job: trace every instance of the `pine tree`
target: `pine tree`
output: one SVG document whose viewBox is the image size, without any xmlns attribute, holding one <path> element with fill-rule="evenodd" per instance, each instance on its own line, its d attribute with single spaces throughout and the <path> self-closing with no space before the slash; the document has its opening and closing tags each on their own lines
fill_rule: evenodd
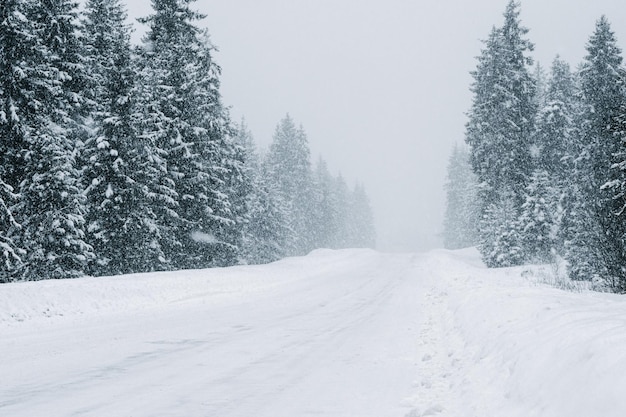
<svg viewBox="0 0 626 417">
<path fill-rule="evenodd" d="M 570 206 L 562 222 L 562 227 L 564 239 L 563 243 L 564 257 L 566 259 L 569 278 L 576 281 L 594 281 L 599 287 L 606 286 L 603 282 L 609 272 L 604 267 L 598 248 L 605 243 L 597 217 L 590 215 L 590 202 L 586 197 L 584 181 L 577 181 L 568 188 L 567 195 L 571 200 Z"/>
<path fill-rule="evenodd" d="M 523 251 L 523 239 L 521 228 L 518 223 L 521 208 L 517 207 L 515 200 L 515 195 L 513 191 L 505 188 L 497 200 L 490 203 L 487 207 L 484 215 L 481 220 L 480 247 L 481 253 L 483 260 L 488 267 L 506 267 L 519 265 L 525 261 L 525 255 Z"/>
<path fill-rule="evenodd" d="M 26 249 L 25 262 L 26 279 L 71 278 L 83 275 L 88 263 L 93 257 L 92 249 L 85 241 L 84 225 L 85 203 L 76 162 L 76 155 L 81 146 L 77 142 L 80 129 L 79 118 L 84 101 L 80 82 L 83 78 L 84 69 L 80 54 L 82 50 L 77 34 L 77 4 L 70 1 L 58 0 L 31 4 L 26 14 L 33 23 L 37 53 L 29 59 L 37 70 L 33 83 L 38 87 L 35 91 L 38 108 L 36 113 L 28 120 L 27 135 L 27 156 L 23 168 L 23 176 L 19 186 L 20 200 L 16 207 L 18 221 L 22 226 L 19 237 L 20 244 Z"/>
<path fill-rule="evenodd" d="M 237 212 L 239 218 L 238 223 L 241 227 L 241 236 L 238 253 L 240 263 L 250 263 L 254 252 L 254 237 L 251 231 L 251 226 L 250 219 L 252 211 L 257 208 L 258 202 L 256 192 L 259 185 L 260 165 L 259 157 L 256 152 L 256 148 L 252 134 L 249 130 L 244 117 L 241 121 L 235 128 L 234 143 L 237 150 L 237 159 L 240 163 L 240 168 L 239 170 L 241 177 L 238 181 L 234 182 L 232 191 L 234 206 L 238 207 Z"/>
<path fill-rule="evenodd" d="M 556 249 L 556 220 L 558 199 L 555 199 L 553 195 L 556 191 L 552 186 L 550 177 L 547 171 L 539 169 L 534 172 L 526 189 L 526 198 L 522 208 L 520 219 L 520 227 L 523 233 L 523 244 L 524 256 L 527 261 L 542 263 L 552 260 Z"/>
<path fill-rule="evenodd" d="M 231 194 L 236 182 L 241 179 L 241 165 L 232 137 L 232 130 L 227 112 L 222 103 L 219 91 L 220 69 L 212 58 L 213 48 L 206 33 L 193 24 L 204 16 L 189 8 L 193 0 L 152 0 L 154 14 L 141 21 L 149 25 L 149 30 L 144 39 L 141 54 L 141 75 L 146 89 L 142 105 L 145 109 L 143 135 L 151 140 L 162 165 L 162 174 L 159 183 L 168 204 L 159 211 L 159 222 L 162 235 L 161 244 L 173 268 L 194 268 L 237 263 L 239 242 L 241 238 L 241 220 Z"/>
<path fill-rule="evenodd" d="M 546 92 L 538 115 L 537 126 L 533 147 L 534 165 L 536 169 L 547 170 L 550 176 L 560 179 L 571 174 L 572 166 L 572 155 L 576 152 L 573 135 L 573 122 L 577 89 L 568 64 L 557 57 L 552 64 L 551 75 L 547 85 Z"/>
<path fill-rule="evenodd" d="M 596 24 L 596 28 L 587 45 L 587 55 L 580 72 L 582 100 L 584 107 L 582 118 L 581 137 L 583 149 L 579 164 L 586 178 L 582 195 L 588 205 L 578 204 L 600 229 L 592 235 L 593 239 L 580 246 L 587 251 L 585 258 L 592 260 L 591 265 L 595 270 L 592 276 L 604 276 L 609 286 L 616 291 L 622 292 L 626 291 L 626 247 L 624 243 L 626 228 L 623 221 L 616 221 L 621 209 L 620 203 L 614 196 L 610 189 L 618 171 L 610 168 L 620 161 L 618 156 L 621 149 L 621 141 L 619 135 L 619 115 L 626 101 L 626 94 L 623 83 L 624 76 L 621 53 L 614 35 L 606 18 L 602 17 Z"/>
<path fill-rule="evenodd" d="M 329 171 L 326 161 L 320 157 L 317 162 L 313 175 L 314 193 L 313 197 L 314 203 L 314 210 L 312 210 L 312 217 L 314 242 L 314 246 L 318 248 L 331 248 L 335 231 L 337 229 L 336 218 L 336 201 L 332 190 L 333 180 L 332 176 Z"/>
<path fill-rule="evenodd" d="M 478 223 L 480 216 L 477 198 L 478 186 L 475 175 L 471 169 L 468 149 L 455 145 L 448 164 L 446 190 L 446 210 L 444 216 L 444 229 L 443 233 L 444 247 L 448 249 L 458 249 L 478 245 Z"/>
<path fill-rule="evenodd" d="M 18 247 L 11 236 L 20 230 L 21 226 L 17 222 L 14 217 L 10 208 L 11 203 L 17 200 L 18 196 L 14 194 L 11 186 L 0 180 L 0 276 L 0 283 L 4 283 L 20 279 L 23 265 L 22 258 L 24 254 L 24 250 Z"/>
<path fill-rule="evenodd" d="M 527 198 L 523 222 L 527 227 L 531 223 L 535 225 L 544 224 L 544 228 L 534 228 L 535 236 L 529 228 L 525 234 L 525 250 L 530 260 L 536 259 L 545 261 L 552 257 L 546 251 L 551 250 L 554 256 L 567 256 L 564 243 L 568 238 L 567 234 L 569 230 L 566 219 L 573 210 L 573 195 L 571 191 L 576 180 L 575 161 L 580 151 L 575 142 L 576 136 L 574 122 L 576 110 L 576 101 L 577 87 L 568 65 L 557 57 L 553 62 L 550 75 L 537 121 L 537 127 L 532 151 L 535 169 L 531 182 L 527 188 Z M 548 227 L 552 242 L 549 249 L 545 245 L 543 250 L 539 250 L 537 243 L 547 241 L 545 227 Z M 544 209 L 540 209 L 535 205 L 543 199 Z M 552 222 L 550 227 L 543 223 L 548 219 Z"/>
<path fill-rule="evenodd" d="M 33 24 L 24 16 L 27 12 L 24 2 L 17 0 L 5 0 L 0 5 L 0 185 L 0 248 L 2 252 L 0 272 L 0 283 L 21 278 L 23 251 L 16 242 L 22 227 L 15 218 L 15 204 L 22 198 L 18 193 L 20 183 L 24 177 L 24 167 L 27 154 L 29 124 L 35 116 L 39 104 L 35 98 L 36 84 L 36 68 L 32 59 L 38 52 Z"/>
<path fill-rule="evenodd" d="M 352 214 L 350 211 L 350 191 L 346 182 L 341 173 L 335 177 L 332 191 L 334 195 L 334 200 L 336 205 L 335 210 L 335 232 L 333 242 L 333 248 L 337 249 L 348 248 L 352 240 L 352 233 L 350 221 L 350 217 Z"/>
<path fill-rule="evenodd" d="M 141 116 L 137 108 L 137 93 L 130 41 L 130 28 L 126 23 L 126 12 L 118 0 L 89 0 L 86 5 L 84 26 L 87 50 L 88 66 L 95 81 L 95 87 L 91 94 L 96 105 L 89 137 L 86 143 L 84 153 L 85 166 L 83 175 L 85 182 L 89 208 L 87 218 L 90 242 L 97 252 L 97 262 L 91 267 L 91 272 L 98 275 L 109 275 L 148 271 L 157 268 L 164 256 L 159 243 L 159 229 L 156 223 L 157 217 L 152 205 L 162 204 L 155 196 L 156 192 L 152 188 L 153 178 L 158 177 L 159 167 L 150 159 L 151 143 L 138 136 Z"/>
<path fill-rule="evenodd" d="M 254 184 L 254 190 L 250 196 L 249 222 L 246 231 L 245 257 L 249 264 L 263 264 L 278 260 L 288 255 L 289 240 L 293 235 L 293 230 L 289 229 L 288 220 L 289 213 L 279 191 L 277 186 L 270 180 L 270 176 L 265 167 L 262 167 Z"/>
<path fill-rule="evenodd" d="M 376 232 L 373 213 L 369 198 L 363 185 L 358 183 L 354 188 L 351 194 L 351 201 L 350 208 L 351 214 L 349 218 L 351 223 L 352 237 L 349 247 L 354 248 L 375 248 L 376 244 Z"/>
<path fill-rule="evenodd" d="M 478 59 L 477 69 L 472 73 L 474 80 L 471 89 L 474 96 L 472 107 L 469 113 L 469 119 L 466 129 L 466 141 L 470 147 L 470 152 L 472 167 L 479 182 L 483 184 L 483 188 L 495 188 L 498 183 L 498 174 L 504 169 L 500 167 L 499 150 L 499 143 L 504 141 L 497 129 L 503 123 L 498 107 L 507 100 L 504 94 L 505 88 L 500 86 L 504 79 L 502 59 L 503 42 L 500 29 L 493 28 Z M 488 199 L 487 194 L 484 199 Z"/>
<path fill-rule="evenodd" d="M 253 138 L 244 120 L 238 126 L 236 137 L 236 143 L 243 151 L 243 174 L 246 179 L 246 209 L 247 213 L 243 228 L 241 248 L 241 255 L 244 263 L 253 264 L 263 264 L 278 260 L 285 256 L 286 240 L 290 233 L 287 227 L 287 212 L 279 194 L 276 184 L 271 182 L 265 165 L 257 153 Z"/>
<path fill-rule="evenodd" d="M 286 251 L 290 255 L 304 255 L 314 248 L 313 242 L 314 238 L 312 230 L 312 179 L 310 159 L 310 152 L 306 135 L 302 127 L 297 128 L 288 114 L 277 126 L 267 158 L 268 173 L 272 181 L 277 184 L 281 199 L 285 202 L 288 212 L 288 227 L 294 234 L 289 240 L 290 248 Z"/>
<path fill-rule="evenodd" d="M 485 182 L 487 186 L 497 193 L 499 187 L 506 186 L 514 190 L 525 186 L 532 170 L 531 158 L 529 153 L 536 109 L 534 104 L 535 98 L 535 83 L 527 68 L 533 61 L 525 54 L 533 49 L 533 45 L 523 37 L 529 31 L 520 26 L 518 4 L 511 0 L 506 9 L 504 26 L 499 29 L 493 29 L 481 55 L 477 70 L 473 73 L 475 80 L 472 88 L 474 100 L 467 129 L 466 139 L 471 147 L 473 167 L 481 182 Z M 516 196 L 518 200 L 522 191 L 517 191 Z"/>
<path fill-rule="evenodd" d="M 519 242 L 500 247 L 497 243 L 503 239 L 509 241 L 520 236 L 519 224 L 509 212 L 519 212 L 524 201 L 523 191 L 526 187 L 533 169 L 530 151 L 536 113 L 536 84 L 529 71 L 532 60 L 527 54 L 534 47 L 525 37 L 528 30 L 521 26 L 519 18 L 519 4 L 513 0 L 508 3 L 504 16 L 505 20 L 503 27 L 493 29 L 478 60 L 478 68 L 473 72 L 474 80 L 472 88 L 474 99 L 467 126 L 466 139 L 471 148 L 472 165 L 480 184 L 481 216 L 487 216 L 487 211 L 493 213 L 507 213 L 507 215 L 498 215 L 499 221 L 510 221 L 508 225 L 501 224 L 499 228 L 507 237 L 499 237 L 493 234 L 493 228 L 487 233 L 481 228 L 481 252 L 491 266 L 515 264 L 523 261 L 523 257 L 510 251 L 508 247 L 517 246 Z M 506 203 L 507 207 L 498 208 L 493 205 Z M 503 194 L 510 195 L 505 202 L 502 198 Z"/>
</svg>

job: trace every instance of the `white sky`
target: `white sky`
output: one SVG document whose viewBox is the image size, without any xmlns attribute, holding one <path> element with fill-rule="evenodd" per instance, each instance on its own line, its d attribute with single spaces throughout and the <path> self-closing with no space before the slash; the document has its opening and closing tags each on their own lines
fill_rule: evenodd
<svg viewBox="0 0 626 417">
<path fill-rule="evenodd" d="M 448 155 L 454 143 L 463 141 L 465 116 L 471 102 L 469 71 L 474 70 L 481 43 L 493 25 L 500 25 L 507 0 L 198 0 L 192 7 L 208 15 L 204 22 L 219 50 L 215 58 L 222 67 L 222 95 L 236 122 L 244 114 L 258 144 L 265 146 L 270 142 L 276 124 L 288 112 L 305 127 L 315 160 L 322 154 L 333 171 L 340 171 L 351 182 L 358 179 L 364 183 L 372 201 L 377 223 L 380 249 L 405 251 L 426 249 L 439 246 L 445 196 L 443 186 Z M 626 40 L 626 6 L 621 0 L 524 0 L 522 6 L 522 21 L 530 29 L 529 38 L 537 45 L 534 55 L 547 69 L 557 53 L 574 67 L 583 59 L 585 45 L 598 17 L 607 14 L 623 48 Z M 127 0 L 130 18 L 151 14 L 150 0 Z M 137 40 L 142 29 L 136 24 Z"/>
</svg>

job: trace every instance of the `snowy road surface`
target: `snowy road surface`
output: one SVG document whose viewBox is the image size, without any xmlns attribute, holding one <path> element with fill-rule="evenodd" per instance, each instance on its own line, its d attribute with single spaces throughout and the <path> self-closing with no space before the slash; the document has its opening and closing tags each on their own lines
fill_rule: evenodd
<svg viewBox="0 0 626 417">
<path fill-rule="evenodd" d="M 271 265 L 106 278 L 0 285 L 0 416 L 23 417 L 89 416 L 272 417 L 327 416 L 337 417 L 436 416 L 481 417 L 498 416 L 626 416 L 626 305 L 620 296 L 566 293 L 534 283 L 521 269 L 486 271 L 471 252 L 436 252 L 420 255 L 387 255 L 365 250 L 318 251 L 306 257 L 289 259 Z"/>
</svg>

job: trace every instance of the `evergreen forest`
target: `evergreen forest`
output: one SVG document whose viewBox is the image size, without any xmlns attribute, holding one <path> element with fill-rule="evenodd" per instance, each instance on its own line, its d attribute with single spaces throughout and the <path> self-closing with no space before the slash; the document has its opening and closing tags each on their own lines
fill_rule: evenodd
<svg viewBox="0 0 626 417">
<path fill-rule="evenodd" d="M 563 265 L 570 280 L 589 281 L 594 288 L 626 294 L 626 73 L 622 53 L 607 17 L 600 17 L 586 45 L 586 57 L 574 69 L 557 56 L 547 71 L 532 59 L 533 44 L 528 38 L 528 30 L 520 22 L 520 3 L 511 0 L 506 7 L 503 24 L 492 29 L 485 40 L 474 71 L 472 84 L 473 102 L 467 114 L 465 145 L 455 147 L 449 160 L 447 186 L 447 207 L 444 226 L 445 247 L 458 248 L 477 245 L 484 261 L 490 267 L 503 267 L 534 263 L 550 263 Z"/>
<path fill-rule="evenodd" d="M 288 115 L 278 122 L 270 148 L 259 152 L 244 120 L 234 123 L 220 93 L 221 68 L 214 60 L 215 50 L 205 29 L 198 26 L 203 16 L 193 9 L 193 0 L 152 0 L 152 13 L 141 20 L 149 29 L 137 47 L 130 42 L 131 29 L 121 0 L 87 0 L 82 10 L 74 0 L 1 0 L 0 13 L 0 282 L 82 277 L 272 262 L 286 256 L 303 255 L 316 248 L 371 247 L 376 243 L 372 211 L 363 185 L 349 186 L 341 175 L 333 175 L 322 158 L 313 165 L 306 132 Z"/>
</svg>

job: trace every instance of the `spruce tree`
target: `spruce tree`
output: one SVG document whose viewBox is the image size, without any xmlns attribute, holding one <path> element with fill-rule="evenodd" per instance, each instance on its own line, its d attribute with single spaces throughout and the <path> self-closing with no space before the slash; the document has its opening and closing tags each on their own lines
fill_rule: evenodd
<svg viewBox="0 0 626 417">
<path fill-rule="evenodd" d="M 249 208 L 249 221 L 246 228 L 244 252 L 247 263 L 254 264 L 263 264 L 278 260 L 288 255 L 289 244 L 293 234 L 288 223 L 289 214 L 278 187 L 271 180 L 265 166 L 262 166 L 258 176 L 253 184 L 254 190 L 250 195 Z"/>
<path fill-rule="evenodd" d="M 581 249 L 586 251 L 585 258 L 591 260 L 591 265 L 594 270 L 589 279 L 595 276 L 604 276 L 609 287 L 616 291 L 622 292 L 626 291 L 626 247 L 624 243 L 626 228 L 623 221 L 619 221 L 617 216 L 621 209 L 620 203 L 611 192 L 611 187 L 618 171 L 610 168 L 619 162 L 619 154 L 622 145 L 619 135 L 619 116 L 626 102 L 626 94 L 623 83 L 624 75 L 621 52 L 607 18 L 603 17 L 596 23 L 596 28 L 587 45 L 587 55 L 580 71 L 581 83 L 581 98 L 584 106 L 582 117 L 581 138 L 583 150 L 579 164 L 585 179 L 581 195 L 586 203 L 579 202 L 579 206 L 600 229 L 593 233 L 591 241 L 581 242 Z"/>
<path fill-rule="evenodd" d="M 481 252 L 491 266 L 516 264 L 524 261 L 524 257 L 511 251 L 508 247 L 520 248 L 522 242 L 512 242 L 522 235 L 517 218 L 509 215 L 514 212 L 519 213 L 524 202 L 524 193 L 533 169 L 531 154 L 532 137 L 536 112 L 536 84 L 529 71 L 532 60 L 527 54 L 534 47 L 525 37 L 528 30 L 521 25 L 519 18 L 519 4 L 513 0 L 508 3 L 504 16 L 505 20 L 502 27 L 493 29 L 478 60 L 477 70 L 473 72 L 474 80 L 472 87 L 474 97 L 466 132 L 466 142 L 470 145 L 472 165 L 480 184 L 481 213 L 483 217 L 488 215 L 492 217 L 497 213 L 508 213 L 504 215 L 497 215 L 501 222 L 508 220 L 509 224 L 500 224 L 498 228 L 507 237 L 497 237 L 492 227 L 488 232 L 481 227 Z M 501 240 L 507 241 L 507 248 L 496 243 Z M 505 201 L 501 198 L 505 193 L 513 201 Z M 497 207 L 496 204 L 506 204 L 508 207 Z M 482 224 L 487 224 L 484 217 Z"/>
<path fill-rule="evenodd" d="M 313 242 L 314 238 L 312 228 L 313 217 L 311 212 L 312 202 L 312 178 L 310 158 L 310 152 L 306 135 L 302 127 L 298 128 L 288 114 L 277 126 L 267 157 L 267 165 L 270 178 L 278 187 L 281 199 L 285 202 L 288 212 L 288 228 L 293 231 L 293 235 L 289 240 L 289 248 L 286 252 L 290 255 L 304 255 L 314 248 Z"/>
<path fill-rule="evenodd" d="M 271 181 L 268 174 L 266 163 L 263 163 L 257 152 L 253 137 L 244 120 L 238 126 L 236 137 L 236 143 L 243 151 L 243 174 L 246 179 L 247 186 L 246 191 L 246 220 L 243 225 L 243 234 L 241 246 L 241 254 L 243 262 L 250 264 L 262 264 L 271 262 L 284 258 L 286 251 L 286 240 L 290 234 L 287 224 L 287 213 L 276 184 Z"/>
<path fill-rule="evenodd" d="M 537 120 L 537 126 L 532 151 L 535 170 L 527 190 L 525 208 L 522 215 L 525 226 L 525 250 L 530 260 L 546 261 L 556 256 L 567 256 L 564 243 L 568 238 L 568 223 L 571 219 L 574 195 L 571 191 L 575 182 L 579 180 L 576 176 L 575 165 L 579 152 L 575 142 L 576 132 L 574 123 L 576 111 L 576 102 L 577 86 L 568 65 L 557 57 L 553 62 L 550 75 Z M 552 245 L 546 246 L 546 228 L 550 230 Z M 544 224 L 549 218 L 551 225 Z M 537 207 L 540 202 L 543 208 Z M 541 224 L 545 226 L 536 227 Z"/>
<path fill-rule="evenodd" d="M 152 151 L 150 142 L 138 136 L 142 116 L 137 108 L 137 89 L 130 42 L 130 28 L 126 23 L 126 13 L 119 0 L 89 0 L 86 5 L 84 23 L 88 66 L 95 81 L 92 97 L 96 104 L 89 136 L 85 146 L 84 157 L 85 165 L 83 174 L 88 202 L 88 237 L 97 254 L 97 262 L 91 267 L 91 272 L 98 275 L 108 275 L 147 271 L 157 269 L 164 257 L 159 242 L 159 231 L 153 206 L 162 203 L 155 198 L 156 193 L 152 186 L 159 173 L 159 168 L 149 156 Z"/>
<path fill-rule="evenodd" d="M 33 22 L 37 53 L 30 58 L 37 70 L 34 82 L 37 86 L 36 95 L 39 107 L 28 123 L 27 134 L 28 149 L 19 190 L 21 197 L 16 209 L 17 217 L 22 226 L 19 237 L 21 245 L 26 249 L 25 262 L 26 279 L 71 278 L 83 275 L 88 263 L 93 257 L 92 249 L 85 241 L 85 201 L 75 158 L 81 146 L 77 141 L 81 130 L 79 117 L 85 104 L 82 82 L 85 72 L 81 56 L 82 48 L 78 37 L 77 14 L 77 3 L 63 0 L 31 3 L 26 16 Z"/>
<path fill-rule="evenodd" d="M 575 81 L 568 64 L 557 57 L 553 62 L 545 94 L 537 119 L 537 126 L 533 146 L 534 165 L 535 169 L 547 170 L 550 176 L 557 180 L 563 180 L 571 174 L 573 159 L 577 158 L 574 140 L 574 123 L 577 89 Z"/>
<path fill-rule="evenodd" d="M 351 212 L 350 221 L 352 224 L 352 240 L 349 247 L 354 248 L 375 248 L 376 244 L 376 231 L 374 221 L 374 216 L 370 201 L 363 184 L 356 184 L 351 194 Z"/>
<path fill-rule="evenodd" d="M 458 249 L 478 245 L 478 223 L 480 219 L 480 214 L 478 208 L 478 186 L 476 178 L 470 166 L 469 153 L 466 148 L 455 145 L 449 160 L 447 171 L 446 194 L 446 210 L 444 216 L 444 229 L 443 233 L 444 247 L 448 249 Z"/>
<path fill-rule="evenodd" d="M 333 242 L 333 248 L 337 249 L 348 248 L 352 240 L 353 231 L 350 222 L 351 210 L 350 197 L 350 189 L 341 173 L 334 178 L 333 190 L 335 205 L 335 230 Z"/>
<path fill-rule="evenodd" d="M 555 253 L 556 235 L 556 205 L 559 201 L 552 195 L 557 191 L 553 187 L 547 171 L 539 169 L 534 172 L 526 189 L 526 197 L 522 209 L 519 221 L 523 236 L 523 245 L 525 260 L 535 263 L 542 263 L 550 261 Z"/>
<path fill-rule="evenodd" d="M 38 52 L 34 28 L 31 21 L 25 18 L 27 11 L 25 3 L 20 0 L 5 0 L 0 5 L 0 186 L 0 249 L 2 253 L 0 273 L 0 283 L 22 278 L 21 271 L 23 253 L 16 241 L 22 231 L 15 217 L 15 204 L 20 201 L 19 186 L 24 176 L 24 167 L 28 152 L 28 144 L 29 126 L 36 115 L 39 104 L 35 93 L 37 86 L 35 75 L 37 71 L 33 58 Z"/>
<path fill-rule="evenodd" d="M 21 225 L 17 223 L 13 215 L 10 207 L 19 197 L 13 193 L 13 188 L 0 179 L 0 277 L 0 283 L 4 283 L 21 279 L 21 273 L 23 265 L 22 258 L 25 251 L 17 246 L 12 236 L 20 231 Z"/>
<path fill-rule="evenodd" d="M 525 255 L 523 249 L 523 232 L 519 224 L 521 208 L 515 204 L 515 194 L 512 190 L 505 188 L 500 196 L 486 207 L 485 212 L 481 220 L 480 247 L 481 253 L 483 260 L 488 267 L 506 267 L 519 265 L 523 263 L 525 259 Z"/>
<path fill-rule="evenodd" d="M 142 135 L 152 141 L 162 167 L 162 175 L 158 182 L 167 204 L 161 207 L 158 220 L 162 236 L 161 244 L 173 268 L 194 268 L 237 263 L 241 233 L 241 217 L 232 199 L 232 190 L 241 178 L 241 165 L 232 137 L 232 130 L 227 112 L 222 103 L 219 88 L 220 69 L 212 58 L 213 48 L 206 33 L 194 24 L 204 16 L 190 9 L 191 0 L 152 0 L 154 13 L 141 21 L 150 27 L 143 41 L 140 61 L 141 79 L 145 86 L 142 105 L 145 110 Z"/>
<path fill-rule="evenodd" d="M 317 161 L 313 175 L 314 193 L 313 198 L 314 209 L 312 212 L 314 246 L 318 248 L 331 248 L 335 231 L 337 227 L 336 199 L 332 189 L 333 179 L 328 169 L 326 161 L 321 156 Z"/>
</svg>

